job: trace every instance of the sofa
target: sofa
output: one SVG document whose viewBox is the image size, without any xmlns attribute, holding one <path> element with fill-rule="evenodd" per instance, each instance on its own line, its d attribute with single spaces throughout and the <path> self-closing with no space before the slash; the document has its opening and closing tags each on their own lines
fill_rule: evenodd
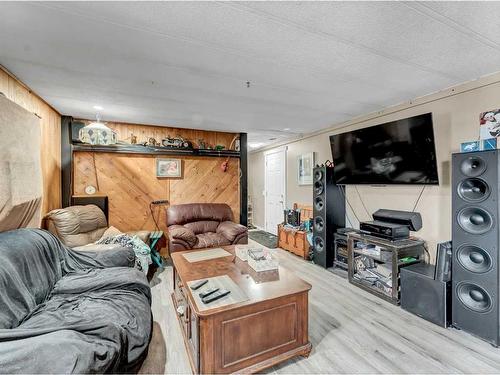
<svg viewBox="0 0 500 375">
<path fill-rule="evenodd" d="M 147 353 L 152 328 L 151 297 L 150 288 L 144 274 L 133 268 L 134 254 L 131 249 L 125 248 L 99 252 L 80 252 L 70 249 L 51 233 L 40 229 L 20 229 L 0 233 L 0 303 L 0 373 L 84 373 L 125 372 L 136 371 Z"/>
<path fill-rule="evenodd" d="M 63 244 L 76 250 L 91 251 L 107 250 L 109 246 L 99 245 L 95 245 L 94 242 L 100 239 L 108 231 L 107 235 L 112 235 L 120 233 L 119 231 L 110 233 L 105 214 L 97 205 L 90 204 L 88 205 L 77 205 L 51 211 L 44 216 L 43 221 L 43 227 L 51 232 L 59 238 Z M 132 236 L 135 235 L 141 239 L 144 243 L 148 244 L 150 231 L 135 231 L 126 233 Z"/>
<path fill-rule="evenodd" d="M 167 218 L 169 245 L 169 249 L 170 253 L 192 249 L 215 247 L 236 244 L 248 244 L 248 231 L 245 226 L 235 223 L 231 208 L 227 204 L 211 203 L 194 203 L 190 204 L 171 205 L 167 210 Z"/>
</svg>

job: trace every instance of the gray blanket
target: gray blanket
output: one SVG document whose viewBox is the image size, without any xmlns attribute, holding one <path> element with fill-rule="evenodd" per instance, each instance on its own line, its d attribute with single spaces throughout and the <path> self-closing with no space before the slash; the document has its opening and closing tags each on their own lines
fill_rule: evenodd
<svg viewBox="0 0 500 375">
<path fill-rule="evenodd" d="M 49 232 L 36 229 L 21 229 L 0 234 L 0 373 L 82 373 L 123 372 L 132 370 L 145 355 L 150 338 L 152 324 L 150 304 L 150 289 L 144 274 L 134 268 L 134 252 L 130 249 L 120 249 L 97 253 L 76 252 L 66 247 Z"/>
</svg>

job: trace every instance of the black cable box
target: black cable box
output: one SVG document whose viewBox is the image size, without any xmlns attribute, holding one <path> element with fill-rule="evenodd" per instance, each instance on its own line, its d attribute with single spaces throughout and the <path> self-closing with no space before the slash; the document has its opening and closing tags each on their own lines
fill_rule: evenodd
<svg viewBox="0 0 500 375">
<path fill-rule="evenodd" d="M 367 234 L 378 237 L 384 238 L 390 240 L 398 240 L 405 239 L 409 238 L 409 227 L 405 225 L 385 222 L 379 221 L 368 221 L 366 222 L 360 222 L 360 228 L 361 232 Z"/>
</svg>

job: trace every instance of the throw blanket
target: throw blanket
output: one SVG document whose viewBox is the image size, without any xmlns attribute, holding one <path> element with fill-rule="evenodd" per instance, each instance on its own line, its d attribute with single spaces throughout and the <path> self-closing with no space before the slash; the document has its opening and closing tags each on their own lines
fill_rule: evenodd
<svg viewBox="0 0 500 375">
<path fill-rule="evenodd" d="M 151 251 L 149 247 L 141 240 L 136 236 L 131 236 L 127 234 L 118 234 L 118 235 L 101 238 L 101 239 L 95 242 L 95 244 L 118 244 L 122 246 L 122 247 L 131 248 L 134 252 L 136 258 L 135 267 L 144 272 L 147 276 L 149 266 L 152 262 L 151 257 Z"/>
<path fill-rule="evenodd" d="M 36 229 L 21 229 L 0 234 L 0 373 L 87 373 L 122 372 L 131 370 L 146 353 L 150 338 L 152 324 L 150 304 L 150 289 L 144 274 L 133 268 L 134 254 L 131 249 L 119 249 L 96 253 L 77 252 L 66 247 L 49 232 Z"/>
</svg>

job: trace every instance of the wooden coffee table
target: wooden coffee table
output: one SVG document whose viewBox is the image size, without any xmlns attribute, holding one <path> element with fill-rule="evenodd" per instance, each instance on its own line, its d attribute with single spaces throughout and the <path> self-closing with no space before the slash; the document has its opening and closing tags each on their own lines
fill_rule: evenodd
<svg viewBox="0 0 500 375">
<path fill-rule="evenodd" d="M 190 263 L 183 256 L 186 252 L 178 252 L 171 255 L 174 267 L 174 290 L 172 298 L 177 311 L 193 373 L 254 373 L 296 356 L 308 356 L 311 350 L 311 345 L 308 338 L 308 292 L 312 287 L 281 265 L 278 271 L 255 272 L 249 266 L 234 255 L 234 245 L 224 247 L 232 255 L 230 256 Z M 228 275 L 248 298 L 244 301 L 207 310 L 199 310 L 192 293 L 197 293 L 186 286 L 189 281 Z"/>
</svg>

